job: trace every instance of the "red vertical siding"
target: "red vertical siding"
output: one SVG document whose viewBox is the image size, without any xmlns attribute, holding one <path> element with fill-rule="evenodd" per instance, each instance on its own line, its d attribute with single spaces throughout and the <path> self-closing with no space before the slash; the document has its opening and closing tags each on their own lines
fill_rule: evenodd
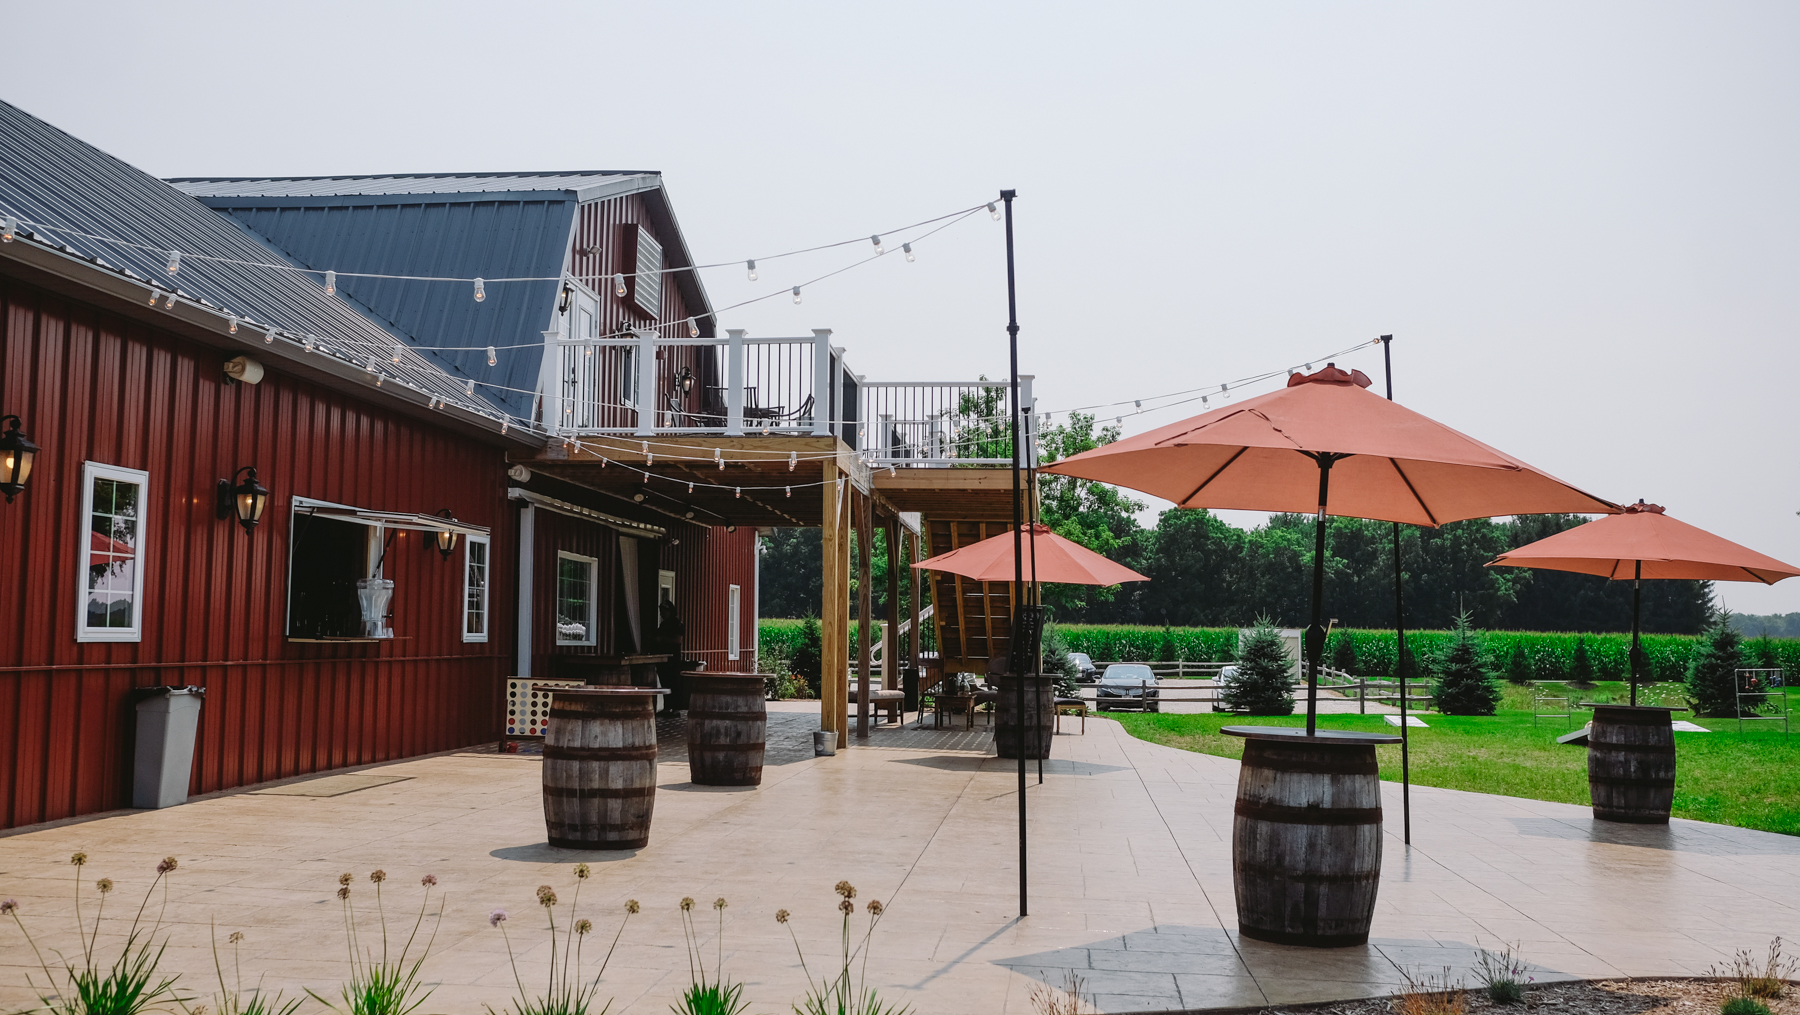
<svg viewBox="0 0 1800 1015">
<path fill-rule="evenodd" d="M 385 412 L 346 395 L 272 372 L 259 385 L 225 386 L 217 352 L 4 278 L 0 283 L 0 412 L 17 413 L 42 450 L 27 491 L 0 509 L 0 728 L 13 734 L 0 744 L 0 828 L 129 805 L 132 687 L 189 683 L 207 688 L 191 789 L 201 792 L 476 743 L 493 736 L 498 722 L 498 688 L 512 644 L 514 513 L 506 504 L 503 452 Z M 384 573 L 395 581 L 395 640 L 376 644 L 306 644 L 284 638 L 290 498 L 299 495 L 386 510 L 433 512 L 447 506 L 459 519 L 492 527 L 488 643 L 461 641 L 462 552 L 444 561 L 420 532 L 401 533 L 386 558 Z M 74 638 L 84 522 L 80 517 L 82 463 L 87 460 L 148 471 L 142 641 L 134 643 L 77 643 Z M 273 493 L 262 523 L 252 534 L 214 517 L 213 483 L 252 463 Z"/>
<path fill-rule="evenodd" d="M 754 669 L 756 559 L 754 529 L 739 526 L 734 533 L 719 525 L 708 529 L 686 526 L 675 531 L 680 541 L 674 545 L 664 544 L 661 568 L 675 572 L 677 609 L 686 627 L 682 648 L 689 657 L 705 661 L 710 671 Z M 740 585 L 739 625 L 741 655 L 736 662 L 729 659 L 728 586 Z"/>
<path fill-rule="evenodd" d="M 557 673 L 554 657 L 608 655 L 630 649 L 628 635 L 621 646 L 614 622 L 619 593 L 619 534 L 615 529 L 543 509 L 534 509 L 533 560 L 532 675 L 542 678 L 554 678 Z M 597 560 L 595 589 L 597 628 L 594 646 L 557 645 L 555 624 L 557 561 L 561 550 Z M 640 559 L 640 568 L 655 557 L 652 551 Z"/>
</svg>

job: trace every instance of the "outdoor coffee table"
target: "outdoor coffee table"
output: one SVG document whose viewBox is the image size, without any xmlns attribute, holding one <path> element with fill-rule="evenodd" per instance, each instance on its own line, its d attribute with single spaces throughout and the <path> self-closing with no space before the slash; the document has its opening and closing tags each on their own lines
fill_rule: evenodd
<svg viewBox="0 0 1800 1015">
<path fill-rule="evenodd" d="M 971 694 L 965 695 L 939 695 L 935 697 L 934 720 L 934 728 L 942 728 L 942 721 L 946 714 L 953 716 L 960 711 L 968 716 L 968 729 L 974 729 L 974 711 L 975 697 Z M 953 718 L 951 728 L 954 728 Z"/>
</svg>

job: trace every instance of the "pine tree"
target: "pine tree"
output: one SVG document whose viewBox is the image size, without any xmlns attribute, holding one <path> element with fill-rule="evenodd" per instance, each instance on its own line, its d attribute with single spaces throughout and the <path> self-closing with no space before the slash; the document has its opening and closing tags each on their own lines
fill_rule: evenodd
<svg viewBox="0 0 1800 1015">
<path fill-rule="evenodd" d="M 1577 640 L 1570 672 L 1570 686 L 1591 690 L 1594 686 L 1594 667 L 1588 652 L 1584 636 L 1579 636 Z"/>
<path fill-rule="evenodd" d="M 1048 624 L 1043 632 L 1042 647 L 1042 673 L 1053 677 L 1054 694 L 1058 697 L 1080 697 L 1080 687 L 1077 681 L 1079 668 L 1070 655 L 1067 647 L 1066 640 L 1057 626 Z"/>
<path fill-rule="evenodd" d="M 1505 671 L 1505 677 L 1511 683 L 1518 685 L 1525 685 L 1531 682 L 1533 674 L 1533 668 L 1522 641 L 1516 641 L 1508 658 Z"/>
<path fill-rule="evenodd" d="M 1331 667 L 1348 674 L 1355 675 L 1359 674 L 1359 665 L 1353 637 L 1347 630 L 1338 635 L 1333 644 L 1331 656 Z"/>
<path fill-rule="evenodd" d="M 791 663 L 793 671 L 805 680 L 815 698 L 822 694 L 822 634 L 817 618 L 807 617 L 803 623 L 798 643 L 795 647 Z"/>
<path fill-rule="evenodd" d="M 1291 715 L 1294 710 L 1293 681 L 1293 660 L 1280 636 L 1269 619 L 1263 616 L 1243 639 L 1234 675 L 1223 677 L 1219 696 L 1227 709 L 1252 715 Z"/>
<path fill-rule="evenodd" d="M 1742 636 L 1731 622 L 1730 611 L 1722 611 L 1720 616 L 1704 634 L 1694 653 L 1687 678 L 1687 692 L 1691 705 L 1699 716 L 1735 716 L 1737 712 L 1737 670 L 1743 666 Z"/>
<path fill-rule="evenodd" d="M 1468 612 L 1458 615 L 1453 631 L 1455 640 L 1440 660 L 1434 694 L 1439 712 L 1451 715 L 1494 715 L 1501 695 L 1489 670 L 1487 661 L 1470 627 Z"/>
</svg>

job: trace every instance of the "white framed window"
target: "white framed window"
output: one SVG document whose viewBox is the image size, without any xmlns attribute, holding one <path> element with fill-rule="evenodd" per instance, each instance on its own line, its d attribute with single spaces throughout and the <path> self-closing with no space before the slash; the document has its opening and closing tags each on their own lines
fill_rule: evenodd
<svg viewBox="0 0 1800 1015">
<path fill-rule="evenodd" d="M 465 557 L 463 595 L 463 642 L 486 642 L 488 638 L 488 610 L 489 540 L 485 537 L 470 536 L 465 539 Z"/>
<path fill-rule="evenodd" d="M 659 609 L 664 603 L 675 604 L 675 572 L 670 570 L 658 570 L 658 603 Z"/>
<path fill-rule="evenodd" d="M 559 550 L 557 565 L 556 588 L 556 643 L 560 645 L 596 645 L 596 585 L 597 559 Z"/>
<path fill-rule="evenodd" d="M 83 466 L 82 511 L 86 532 L 80 565 L 82 569 L 75 636 L 77 641 L 134 642 L 142 639 L 144 530 L 146 526 L 148 472 L 89 462 Z"/>
<path fill-rule="evenodd" d="M 737 661 L 740 657 L 741 589 L 739 585 L 731 584 L 728 589 L 728 659 Z"/>
</svg>

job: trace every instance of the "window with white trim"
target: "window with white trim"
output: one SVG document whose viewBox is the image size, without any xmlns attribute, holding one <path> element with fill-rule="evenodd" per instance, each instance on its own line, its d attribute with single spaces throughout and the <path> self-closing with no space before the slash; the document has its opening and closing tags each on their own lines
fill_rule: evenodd
<svg viewBox="0 0 1800 1015">
<path fill-rule="evenodd" d="M 728 588 L 728 659 L 737 661 L 740 657 L 740 622 L 741 590 L 739 585 L 731 584 Z"/>
<path fill-rule="evenodd" d="M 463 596 L 463 642 L 486 642 L 488 638 L 488 607 L 489 539 L 471 535 L 465 539 L 465 558 Z"/>
<path fill-rule="evenodd" d="M 81 558 L 82 577 L 77 617 L 76 640 L 134 642 L 142 639 L 144 533 L 148 472 L 88 462 L 83 469 L 82 514 L 87 532 Z"/>
<path fill-rule="evenodd" d="M 559 550 L 557 564 L 556 587 L 556 643 L 560 645 L 596 645 L 596 585 L 597 559 Z"/>
</svg>

